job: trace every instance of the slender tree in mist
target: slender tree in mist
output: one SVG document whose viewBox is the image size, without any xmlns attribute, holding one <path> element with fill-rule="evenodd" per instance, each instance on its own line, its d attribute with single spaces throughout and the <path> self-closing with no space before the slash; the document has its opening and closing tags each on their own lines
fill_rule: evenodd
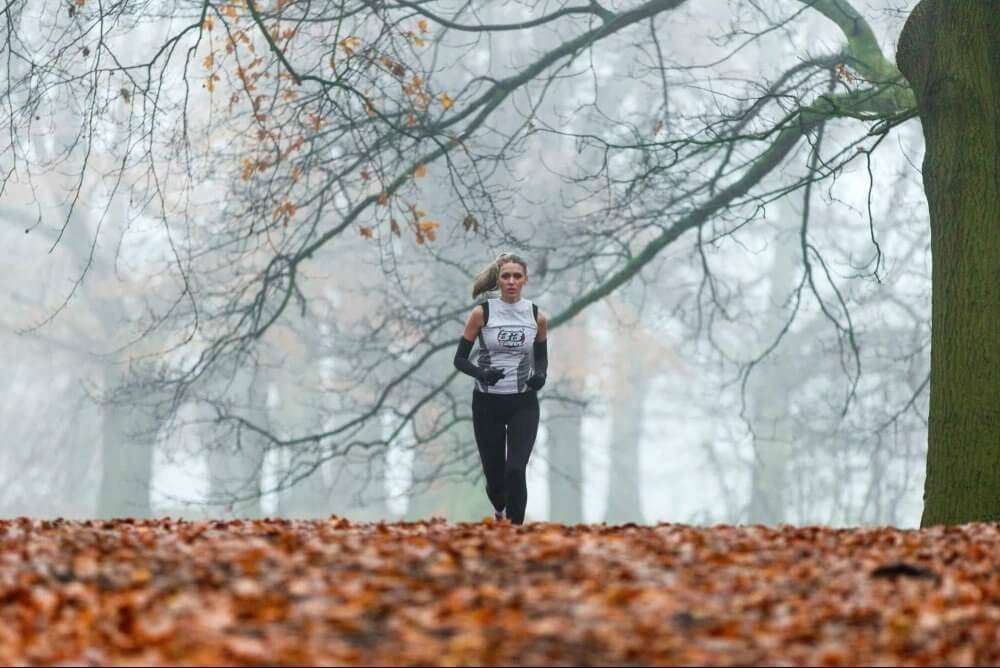
<svg viewBox="0 0 1000 668">
<path fill-rule="evenodd" d="M 842 415 L 865 394 L 859 330 L 846 284 L 883 279 L 885 258 L 872 210 L 881 194 L 873 173 L 893 150 L 887 139 L 920 114 L 928 140 L 926 178 L 936 258 L 926 523 L 1000 518 L 985 476 L 1000 427 L 987 405 L 1000 377 L 995 324 L 996 204 L 988 179 L 996 107 L 985 92 L 998 75 L 989 2 L 924 0 L 902 34 L 899 59 L 915 90 L 886 56 L 862 10 L 846 0 L 718 2 L 738 29 L 699 44 L 697 61 L 673 47 L 689 43 L 699 7 L 681 0 L 652 0 L 613 7 L 594 1 L 553 10 L 543 3 L 295 2 L 60 3 L 8 3 L 0 55 L 13 75 L 2 92 L 8 142 L 0 148 L 6 190 L 27 189 L 41 173 L 69 165 L 82 176 L 95 169 L 91 154 L 100 150 L 106 175 L 129 201 L 128 215 L 158 223 L 171 250 L 171 294 L 148 327 L 172 353 L 143 373 L 158 380 L 153 393 L 165 418 L 196 397 L 217 402 L 214 376 L 249 365 L 270 331 L 297 317 L 316 318 L 308 306 L 323 290 L 323 264 L 364 240 L 359 259 L 380 268 L 387 286 L 406 286 L 404 300 L 387 288 L 376 310 L 349 332 L 361 348 L 343 381 L 372 389 L 356 410 L 338 412 L 325 426 L 295 425 L 278 433 L 239 411 L 221 412 L 218 422 L 252 430 L 311 470 L 361 447 L 373 456 L 397 443 L 441 440 L 462 451 L 444 459 L 460 469 L 469 459 L 466 396 L 446 362 L 466 312 L 469 268 L 509 247 L 548 258 L 542 290 L 558 284 L 562 301 L 549 317 L 552 335 L 585 311 L 640 278 L 696 288 L 685 312 L 696 317 L 695 333 L 710 340 L 724 327 L 752 324 L 752 312 L 728 291 L 717 251 L 771 238 L 764 222 L 783 197 L 803 203 L 788 284 L 768 298 L 787 305 L 784 321 L 769 323 L 763 352 L 729 360 L 744 369 L 743 384 L 816 314 L 834 343 L 822 355 L 840 370 Z M 821 192 L 834 193 L 842 176 L 855 170 L 870 174 L 862 243 L 867 259 L 857 262 L 858 249 L 822 246 L 823 222 L 815 214 Z M 838 45 L 744 64 L 751 45 L 793 44 L 797 25 L 820 19 L 839 30 Z M 47 160 L 26 149 L 67 99 L 77 106 L 73 140 Z M 561 192 L 545 201 L 559 215 L 539 216 L 539 202 L 521 195 L 541 173 L 556 175 Z M 889 413 L 911 411 L 926 383 L 883 401 Z M 140 36 L 149 51 L 123 58 L 123 46 Z M 109 144 L 108 109 L 126 109 Z M 60 233 L 75 223 L 71 209 L 48 225 Z M 969 502 L 942 500 L 956 488 L 969 489 Z M 832 267 L 851 261 L 850 277 L 838 277 Z M 76 203 L 83 178 L 63 193 Z M 931 37 L 934 23 L 957 28 Z"/>
</svg>

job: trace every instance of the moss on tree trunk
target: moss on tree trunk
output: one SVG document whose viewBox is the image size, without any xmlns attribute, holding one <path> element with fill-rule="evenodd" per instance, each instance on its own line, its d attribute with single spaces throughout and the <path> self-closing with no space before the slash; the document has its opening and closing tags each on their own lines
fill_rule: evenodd
<svg viewBox="0 0 1000 668">
<path fill-rule="evenodd" d="M 933 262 L 931 371 L 927 469 L 923 526 L 980 521 L 1000 521 L 1000 0 L 923 0 L 911 14 L 901 35 L 897 56 L 899 67 L 914 88 L 926 142 L 923 176 L 930 214 Z"/>
</svg>

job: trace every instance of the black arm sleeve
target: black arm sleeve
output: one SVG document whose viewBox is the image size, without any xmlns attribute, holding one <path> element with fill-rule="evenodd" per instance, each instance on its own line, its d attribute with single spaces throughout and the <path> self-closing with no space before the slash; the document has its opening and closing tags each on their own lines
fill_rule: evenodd
<svg viewBox="0 0 1000 668">
<path fill-rule="evenodd" d="M 543 376 L 547 374 L 548 359 L 547 358 L 547 341 L 538 341 L 536 340 L 533 345 L 534 367 L 534 374 Z"/>
<path fill-rule="evenodd" d="M 466 340 L 464 337 L 460 337 L 454 359 L 454 364 L 455 368 L 480 381 L 480 370 L 469 358 L 474 342 Z"/>
</svg>

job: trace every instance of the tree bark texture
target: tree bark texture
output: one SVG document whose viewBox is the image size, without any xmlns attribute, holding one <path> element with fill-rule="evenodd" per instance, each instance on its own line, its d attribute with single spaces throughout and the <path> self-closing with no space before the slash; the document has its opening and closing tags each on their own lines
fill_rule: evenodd
<svg viewBox="0 0 1000 668">
<path fill-rule="evenodd" d="M 1000 520 L 1000 274 L 1000 3 L 995 0 L 923 0 L 913 11 L 902 31 L 897 54 L 898 65 L 914 89 L 926 143 L 923 177 L 929 207 L 933 255 L 931 369 L 927 469 L 922 526 Z"/>
</svg>

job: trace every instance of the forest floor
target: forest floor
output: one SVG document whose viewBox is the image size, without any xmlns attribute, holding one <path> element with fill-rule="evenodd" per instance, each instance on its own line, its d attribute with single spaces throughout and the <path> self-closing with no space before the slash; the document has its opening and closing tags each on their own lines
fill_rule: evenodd
<svg viewBox="0 0 1000 668">
<path fill-rule="evenodd" d="M 624 664 L 775 665 L 997 665 L 1000 661 L 1000 533 L 996 525 L 979 524 L 924 530 L 868 529 L 583 525 L 427 522 L 359 525 L 335 517 L 316 521 L 52 521 L 21 519 L 0 522 L 0 664 L 166 665 L 355 664 L 382 665 L 620 665 Z"/>
</svg>

